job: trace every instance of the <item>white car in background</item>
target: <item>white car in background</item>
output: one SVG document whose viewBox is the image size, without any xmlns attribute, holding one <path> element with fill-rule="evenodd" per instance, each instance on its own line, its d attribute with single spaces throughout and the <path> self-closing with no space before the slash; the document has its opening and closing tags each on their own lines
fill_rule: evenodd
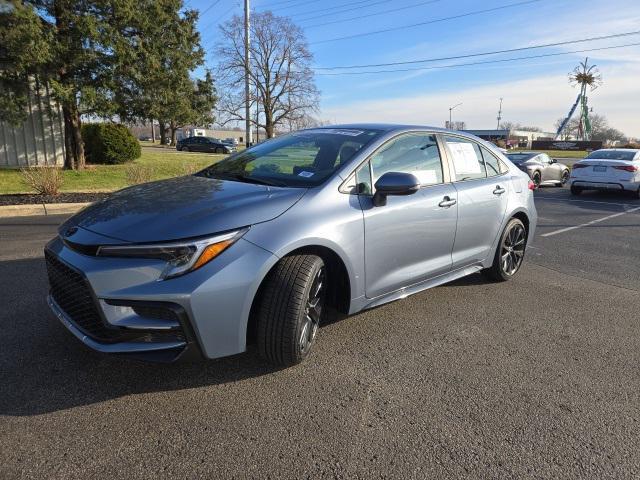
<svg viewBox="0 0 640 480">
<path fill-rule="evenodd" d="M 570 187 L 572 195 L 578 195 L 584 190 L 612 190 L 633 192 L 637 198 L 640 198 L 640 149 L 602 149 L 593 152 L 584 159 L 573 165 L 570 180 Z"/>
</svg>

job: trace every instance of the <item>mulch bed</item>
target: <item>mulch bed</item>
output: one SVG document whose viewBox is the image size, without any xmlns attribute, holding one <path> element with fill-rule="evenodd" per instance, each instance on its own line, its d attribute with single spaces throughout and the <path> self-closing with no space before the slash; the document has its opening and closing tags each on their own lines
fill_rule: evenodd
<svg viewBox="0 0 640 480">
<path fill-rule="evenodd" d="M 55 196 L 48 195 L 28 194 L 10 194 L 0 195 L 0 206 L 11 205 L 19 205 L 40 204 L 44 203 L 48 204 L 53 203 L 76 203 L 93 202 L 107 197 L 110 193 L 101 193 L 61 193 Z"/>
</svg>

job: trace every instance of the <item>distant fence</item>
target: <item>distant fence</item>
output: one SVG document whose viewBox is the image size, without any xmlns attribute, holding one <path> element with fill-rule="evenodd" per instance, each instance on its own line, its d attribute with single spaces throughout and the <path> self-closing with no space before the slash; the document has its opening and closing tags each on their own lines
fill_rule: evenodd
<svg viewBox="0 0 640 480">
<path fill-rule="evenodd" d="M 0 121 L 0 168 L 17 168 L 29 166 L 63 166 L 65 154 L 64 135 L 64 124 L 61 110 L 59 105 L 51 100 L 47 87 L 34 83 L 28 98 L 28 114 L 26 120 L 20 125 L 13 125 Z"/>
</svg>

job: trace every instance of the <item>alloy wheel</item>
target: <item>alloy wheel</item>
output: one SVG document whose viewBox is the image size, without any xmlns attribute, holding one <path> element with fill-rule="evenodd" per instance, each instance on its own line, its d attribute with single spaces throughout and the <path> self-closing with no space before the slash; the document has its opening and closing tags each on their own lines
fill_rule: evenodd
<svg viewBox="0 0 640 480">
<path fill-rule="evenodd" d="M 567 182 L 569 178 L 569 173 L 568 171 L 564 171 L 561 178 L 561 185 L 565 185 Z"/>
<path fill-rule="evenodd" d="M 321 267 L 318 271 L 313 279 L 304 311 L 303 326 L 300 333 L 299 344 L 301 353 L 305 354 L 314 342 L 319 326 L 323 307 L 325 292 L 325 268 Z"/>
<path fill-rule="evenodd" d="M 500 262 L 501 267 L 505 275 L 510 276 L 514 275 L 517 272 L 521 265 L 523 260 L 526 244 L 526 233 L 524 227 L 518 223 L 514 223 L 506 233 L 504 237 L 501 249 Z"/>
</svg>

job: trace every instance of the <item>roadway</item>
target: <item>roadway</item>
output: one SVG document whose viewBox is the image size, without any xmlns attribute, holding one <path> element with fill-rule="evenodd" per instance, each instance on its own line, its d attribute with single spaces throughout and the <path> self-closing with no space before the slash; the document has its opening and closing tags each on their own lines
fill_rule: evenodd
<svg viewBox="0 0 640 480">
<path fill-rule="evenodd" d="M 0 228 L 0 326 L 0 478 L 367 478 L 514 478 L 638 478 L 640 474 L 640 326 L 637 319 L 640 308 L 640 200 L 596 193 L 570 198 L 566 189 L 542 188 L 535 193 L 541 223 L 522 270 L 513 281 L 501 284 L 488 283 L 479 274 L 322 327 L 314 354 L 299 367 L 280 370 L 263 365 L 254 353 L 198 364 L 148 365 L 98 355 L 82 347 L 49 313 L 44 299 L 47 283 L 41 249 L 62 217 L 2 218 Z"/>
</svg>

